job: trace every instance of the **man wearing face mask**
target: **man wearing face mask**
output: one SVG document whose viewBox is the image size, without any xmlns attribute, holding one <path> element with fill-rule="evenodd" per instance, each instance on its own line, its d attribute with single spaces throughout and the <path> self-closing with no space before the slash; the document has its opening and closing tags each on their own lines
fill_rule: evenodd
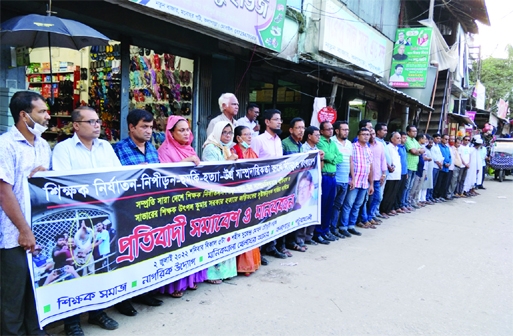
<svg viewBox="0 0 513 336">
<path fill-rule="evenodd" d="M 7 132 L 0 136 L 0 281 L 0 301 L 1 335 L 45 335 L 44 331 L 40 330 L 27 260 L 27 252 L 34 252 L 36 242 L 30 227 L 24 216 L 24 204 L 29 195 L 25 194 L 22 185 L 26 175 L 32 176 L 35 172 L 47 170 L 51 167 L 51 149 L 47 142 L 40 135 L 46 130 L 50 116 L 43 95 L 30 91 L 22 91 L 14 94 L 9 106 L 15 125 Z"/>
</svg>

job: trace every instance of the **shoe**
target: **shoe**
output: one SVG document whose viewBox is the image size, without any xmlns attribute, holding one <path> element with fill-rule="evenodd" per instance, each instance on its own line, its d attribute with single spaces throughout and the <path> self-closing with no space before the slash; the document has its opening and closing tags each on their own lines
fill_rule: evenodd
<svg viewBox="0 0 513 336">
<path fill-rule="evenodd" d="M 358 231 L 357 231 L 353 228 L 346 230 L 349 231 L 347 232 L 353 235 L 361 236 L 362 234 Z"/>
<path fill-rule="evenodd" d="M 416 209 L 420 209 L 420 206 L 416 205 L 417 204 L 412 204 L 412 207 Z"/>
<path fill-rule="evenodd" d="M 133 316 L 137 315 L 138 312 L 137 311 L 132 305 L 129 300 L 125 300 L 115 305 L 115 307 L 119 313 L 120 313 L 126 316 Z"/>
<path fill-rule="evenodd" d="M 446 200 L 444 198 L 440 197 L 436 199 L 441 202 L 446 202 Z"/>
<path fill-rule="evenodd" d="M 109 330 L 113 330 L 118 329 L 119 325 L 116 321 L 111 318 L 104 312 L 102 312 L 97 316 L 93 318 L 89 317 L 88 322 L 91 324 L 97 325 L 104 329 Z"/>
<path fill-rule="evenodd" d="M 85 336 L 85 335 L 81 327 L 80 323 L 74 323 L 72 324 L 65 324 L 65 328 L 64 329 L 66 336 Z"/>
<path fill-rule="evenodd" d="M 378 219 L 373 219 L 369 222 L 373 225 L 381 225 L 382 221 Z"/>
<path fill-rule="evenodd" d="M 482 186 L 478 186 L 478 189 L 485 190 L 487 189 L 485 187 L 481 185 Z"/>
<path fill-rule="evenodd" d="M 305 241 L 305 244 L 310 245 L 318 245 L 318 243 L 316 241 L 312 240 L 309 240 Z"/>
<path fill-rule="evenodd" d="M 341 235 L 346 237 L 349 238 L 352 236 L 346 229 L 339 229 L 339 232 Z"/>
<path fill-rule="evenodd" d="M 283 259 L 287 259 L 287 255 L 280 252 L 276 249 L 274 249 L 266 253 L 267 255 L 272 256 L 276 258 Z"/>
<path fill-rule="evenodd" d="M 261 265 L 266 266 L 269 264 L 269 263 L 266 258 L 265 259 L 262 255 L 261 257 Z"/>
<path fill-rule="evenodd" d="M 459 198 L 461 197 L 457 194 L 455 194 L 454 193 L 453 198 Z"/>
<path fill-rule="evenodd" d="M 149 294 L 144 294 L 135 297 L 131 299 L 134 303 L 143 304 L 149 306 L 161 306 L 163 302 L 162 300 L 157 299 L 153 297 Z"/>
<path fill-rule="evenodd" d="M 330 241 L 327 240 L 320 236 L 319 237 L 315 237 L 313 238 L 317 243 L 326 245 L 330 244 Z"/>
<path fill-rule="evenodd" d="M 446 197 L 445 200 L 449 201 L 453 200 L 453 197 Z"/>
<path fill-rule="evenodd" d="M 331 233 L 332 235 L 341 239 L 343 239 L 346 237 L 340 233 L 337 229 L 333 230 Z"/>
<path fill-rule="evenodd" d="M 410 206 L 406 208 L 411 212 L 415 211 L 416 210 L 412 207 Z"/>
<path fill-rule="evenodd" d="M 339 238 L 335 236 L 328 232 L 327 234 L 326 232 L 326 234 L 322 236 L 325 240 L 331 241 L 335 241 L 339 239 Z"/>
<path fill-rule="evenodd" d="M 376 217 L 384 219 L 388 219 L 389 217 L 387 214 L 383 213 L 378 213 L 380 214 L 376 215 Z"/>
</svg>

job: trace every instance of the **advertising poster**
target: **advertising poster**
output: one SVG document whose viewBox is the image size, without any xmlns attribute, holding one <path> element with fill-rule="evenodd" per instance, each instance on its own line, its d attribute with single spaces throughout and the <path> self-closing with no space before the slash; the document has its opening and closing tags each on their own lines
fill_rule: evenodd
<svg viewBox="0 0 513 336">
<path fill-rule="evenodd" d="M 394 87 L 401 88 L 425 88 L 426 84 L 430 55 L 431 36 L 432 28 L 424 27 L 419 28 L 403 28 L 397 30 L 390 72 L 389 84 Z"/>
<path fill-rule="evenodd" d="M 280 53 L 286 12 L 286 0 L 211 0 L 193 1 L 171 0 L 129 0 L 132 2 L 170 14 L 175 16 L 204 26 L 276 51 Z"/>
<path fill-rule="evenodd" d="M 234 163 L 212 163 L 195 166 L 188 164 L 166 164 L 120 167 L 113 170 L 77 171 L 64 176 L 61 172 L 46 172 L 27 180 L 26 187 L 30 193 L 25 209 L 36 239 L 37 251 L 28 256 L 36 299 L 36 305 L 41 326 L 82 312 L 109 307 L 116 303 L 158 288 L 262 245 L 299 228 L 320 223 L 319 160 L 318 152 L 309 152 L 276 159 L 241 160 Z"/>
</svg>

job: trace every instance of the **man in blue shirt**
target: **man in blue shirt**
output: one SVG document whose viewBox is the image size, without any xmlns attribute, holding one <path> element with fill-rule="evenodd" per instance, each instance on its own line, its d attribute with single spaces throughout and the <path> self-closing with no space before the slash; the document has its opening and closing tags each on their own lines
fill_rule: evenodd
<svg viewBox="0 0 513 336">
<path fill-rule="evenodd" d="M 447 191 L 449 182 L 448 178 L 449 172 L 449 168 L 451 164 L 452 160 L 449 146 L 448 147 L 449 136 L 446 134 L 444 134 L 439 145 L 440 150 L 443 157 L 443 162 L 439 172 L 438 178 L 433 193 L 435 198 L 443 198 L 449 200 L 447 197 Z"/>
<path fill-rule="evenodd" d="M 114 145 L 114 150 L 120 161 L 123 166 L 128 165 L 134 165 L 159 163 L 158 154 L 156 149 L 150 141 L 152 136 L 153 126 L 153 114 L 145 110 L 136 109 L 129 112 L 127 119 L 129 135 L 126 139 L 120 141 Z M 160 306 L 163 302 L 155 298 L 148 293 L 133 298 L 133 302 L 144 304 L 150 306 Z M 136 309 L 131 305 L 130 300 L 126 300 L 117 304 L 116 307 L 119 312 L 127 316 L 135 316 L 137 313 Z"/>
<path fill-rule="evenodd" d="M 407 154 L 405 146 L 405 143 L 407 139 L 407 133 L 400 131 L 401 138 L 401 142 L 398 146 L 398 150 L 401 161 L 401 178 L 399 190 L 396 197 L 395 207 L 395 211 L 399 213 L 410 213 L 410 211 L 407 207 L 406 202 L 406 189 L 408 173 L 407 164 Z"/>
<path fill-rule="evenodd" d="M 129 137 L 120 141 L 114 145 L 114 150 L 122 165 L 133 165 L 144 164 L 159 163 L 158 154 L 156 149 L 150 141 L 151 139 L 153 128 L 153 115 L 148 111 L 139 109 L 135 109 L 128 114 L 127 119 L 129 131 Z"/>
</svg>

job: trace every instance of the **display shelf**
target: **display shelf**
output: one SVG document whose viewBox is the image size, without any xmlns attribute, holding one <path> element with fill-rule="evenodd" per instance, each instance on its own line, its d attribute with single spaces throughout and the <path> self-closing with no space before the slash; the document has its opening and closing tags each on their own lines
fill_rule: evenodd
<svg viewBox="0 0 513 336">
<path fill-rule="evenodd" d="M 28 82 L 29 85 L 35 85 L 50 84 L 59 84 L 59 81 L 55 81 L 53 82 Z"/>
<path fill-rule="evenodd" d="M 51 72 L 40 72 L 38 73 L 26 73 L 27 77 L 29 75 L 50 75 L 50 73 Z M 73 71 L 69 71 L 65 72 L 53 72 L 51 73 L 52 75 L 65 74 L 72 74 L 75 72 Z"/>
</svg>

